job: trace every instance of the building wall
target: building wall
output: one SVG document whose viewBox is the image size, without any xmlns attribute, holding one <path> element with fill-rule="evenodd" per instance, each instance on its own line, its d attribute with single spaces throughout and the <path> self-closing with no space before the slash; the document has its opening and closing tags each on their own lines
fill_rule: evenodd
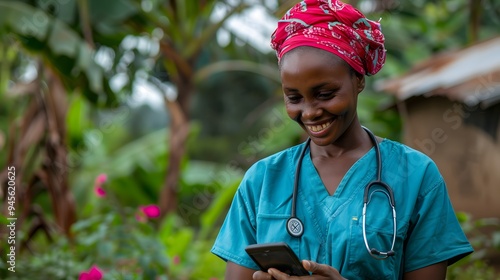
<svg viewBox="0 0 500 280">
<path fill-rule="evenodd" d="M 486 111 L 476 108 L 466 108 L 460 104 L 452 102 L 442 97 L 415 97 L 404 104 L 405 110 L 401 110 L 404 122 L 404 129 L 403 142 L 408 145 L 429 155 L 437 164 L 447 184 L 448 190 L 455 210 L 471 213 L 474 218 L 489 217 L 500 217 L 500 127 L 498 120 L 493 122 L 496 129 L 492 127 L 492 119 L 500 117 L 500 103 Z"/>
</svg>

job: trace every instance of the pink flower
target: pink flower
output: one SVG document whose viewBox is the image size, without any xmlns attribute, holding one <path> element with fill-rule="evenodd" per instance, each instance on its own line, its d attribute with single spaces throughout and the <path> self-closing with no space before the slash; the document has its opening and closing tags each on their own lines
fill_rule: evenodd
<svg viewBox="0 0 500 280">
<path fill-rule="evenodd" d="M 106 192 L 103 187 L 102 187 L 105 182 L 106 184 L 107 179 L 107 175 L 103 173 L 96 177 L 94 187 L 94 191 L 96 195 L 97 196 L 101 198 L 106 196 Z"/>
<path fill-rule="evenodd" d="M 99 197 L 104 197 L 106 196 L 106 192 L 100 185 L 96 185 L 94 188 L 94 190 L 95 194 Z"/>
<path fill-rule="evenodd" d="M 173 264 L 176 265 L 180 264 L 180 257 L 177 255 L 175 255 L 172 260 Z"/>
<path fill-rule="evenodd" d="M 142 223 L 146 222 L 149 218 L 156 218 L 160 216 L 160 209 L 157 205 L 151 204 L 152 205 L 140 206 L 139 205 L 139 210 L 135 217 L 136 217 L 136 220 Z"/>
<path fill-rule="evenodd" d="M 106 182 L 107 180 L 107 174 L 103 173 L 101 174 L 99 174 L 96 178 L 95 183 L 98 184 L 102 184 Z"/>
<path fill-rule="evenodd" d="M 160 209 L 157 205 L 151 204 L 153 205 L 141 206 L 138 208 L 149 218 L 156 218 L 160 216 Z"/>
<path fill-rule="evenodd" d="M 91 268 L 88 272 L 86 271 L 81 272 L 79 276 L 79 280 L 101 280 L 103 276 L 103 274 L 99 267 L 98 267 L 95 265 L 91 267 Z"/>
</svg>

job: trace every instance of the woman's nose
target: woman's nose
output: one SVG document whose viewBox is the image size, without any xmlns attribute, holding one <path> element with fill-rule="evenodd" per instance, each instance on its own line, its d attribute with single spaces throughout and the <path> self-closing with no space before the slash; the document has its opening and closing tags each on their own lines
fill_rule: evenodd
<svg viewBox="0 0 500 280">
<path fill-rule="evenodd" d="M 322 112 L 321 108 L 320 108 L 313 103 L 305 103 L 302 112 L 302 119 L 311 120 L 313 120 L 320 116 Z"/>
</svg>

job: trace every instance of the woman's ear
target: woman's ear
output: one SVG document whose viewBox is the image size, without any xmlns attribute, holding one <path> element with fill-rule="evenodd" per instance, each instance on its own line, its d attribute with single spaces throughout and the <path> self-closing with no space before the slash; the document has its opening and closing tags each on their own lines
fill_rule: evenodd
<svg viewBox="0 0 500 280">
<path fill-rule="evenodd" d="M 365 75 L 364 75 L 357 73 L 356 74 L 357 88 L 357 92 L 358 94 L 362 92 L 364 90 L 365 86 Z"/>
</svg>

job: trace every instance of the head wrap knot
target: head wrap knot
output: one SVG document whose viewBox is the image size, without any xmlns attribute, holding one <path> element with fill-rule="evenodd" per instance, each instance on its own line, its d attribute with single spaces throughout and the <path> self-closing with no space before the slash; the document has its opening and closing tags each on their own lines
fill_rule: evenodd
<svg viewBox="0 0 500 280">
<path fill-rule="evenodd" d="M 292 7 L 278 22 L 278 26 L 272 35 L 271 46 L 275 50 L 279 61 L 286 52 L 300 46 L 309 46 L 319 48 L 331 52 L 346 61 L 353 69 L 362 74 L 373 75 L 381 69 L 385 61 L 384 37 L 379 23 L 368 19 L 359 11 L 350 5 L 337 0 L 305 0 Z"/>
</svg>

